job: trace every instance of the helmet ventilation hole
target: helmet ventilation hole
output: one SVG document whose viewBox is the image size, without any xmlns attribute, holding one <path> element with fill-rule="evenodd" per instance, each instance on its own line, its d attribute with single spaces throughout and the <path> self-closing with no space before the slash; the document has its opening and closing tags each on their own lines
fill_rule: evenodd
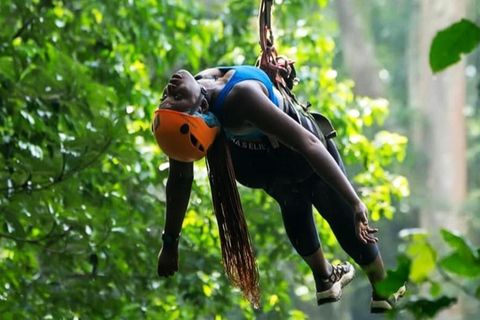
<svg viewBox="0 0 480 320">
<path fill-rule="evenodd" d="M 191 134 L 190 137 L 191 141 L 193 145 L 193 146 L 197 147 L 198 140 Z"/>
<path fill-rule="evenodd" d="M 183 134 L 187 134 L 189 131 L 189 125 L 187 124 L 183 124 L 180 128 L 180 132 Z"/>
</svg>

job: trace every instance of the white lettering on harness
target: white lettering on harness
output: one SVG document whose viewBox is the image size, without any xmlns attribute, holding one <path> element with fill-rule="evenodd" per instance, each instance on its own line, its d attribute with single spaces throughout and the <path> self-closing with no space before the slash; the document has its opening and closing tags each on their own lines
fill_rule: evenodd
<svg viewBox="0 0 480 320">
<path fill-rule="evenodd" d="M 260 151 L 263 150 L 267 150 L 267 146 L 262 142 L 251 142 L 234 138 L 230 139 L 232 143 L 243 149 L 256 150 Z"/>
</svg>

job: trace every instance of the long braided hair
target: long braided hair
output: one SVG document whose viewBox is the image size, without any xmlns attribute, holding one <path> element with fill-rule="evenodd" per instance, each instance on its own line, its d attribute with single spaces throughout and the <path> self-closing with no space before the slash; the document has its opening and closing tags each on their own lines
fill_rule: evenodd
<svg viewBox="0 0 480 320">
<path fill-rule="evenodd" d="M 225 133 L 222 130 L 207 153 L 207 168 L 211 188 L 213 205 L 218 225 L 220 237 L 222 254 L 222 259 L 227 276 L 232 285 L 241 289 L 243 296 L 257 309 L 260 304 L 259 277 L 258 270 L 239 194 L 235 179 L 235 175 L 231 159 L 230 151 Z"/>
</svg>

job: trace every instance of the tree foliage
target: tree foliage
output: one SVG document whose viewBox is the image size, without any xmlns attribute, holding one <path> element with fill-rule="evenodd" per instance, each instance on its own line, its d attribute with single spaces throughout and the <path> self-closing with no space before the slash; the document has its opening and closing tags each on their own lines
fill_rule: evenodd
<svg viewBox="0 0 480 320">
<path fill-rule="evenodd" d="M 442 238 L 449 248 L 445 253 L 440 253 L 439 249 L 432 245 L 433 242 L 425 230 L 419 229 L 402 230 L 401 235 L 404 241 L 403 253 L 399 255 L 397 268 L 388 272 L 387 279 L 378 285 L 378 289 L 385 294 L 392 294 L 402 283 L 408 283 L 410 290 L 410 297 L 403 303 L 402 307 L 390 315 L 395 315 L 400 310 L 407 310 L 417 319 L 434 319 L 439 312 L 449 308 L 458 302 L 458 294 L 452 294 L 452 287 L 456 287 L 456 292 L 460 292 L 469 298 L 470 302 L 474 301 L 477 306 L 480 302 L 480 247 L 476 248 L 463 236 L 445 229 L 441 230 Z"/>
<path fill-rule="evenodd" d="M 175 69 L 186 68 L 195 71 L 219 64 L 253 64 L 259 52 L 256 25 L 257 1 L 232 0 L 211 8 L 198 1 L 162 0 L 112 0 L 103 2 L 90 0 L 8 0 L 0 2 L 0 12 L 3 23 L 0 32 L 0 209 L 3 220 L 0 235 L 0 282 L 4 289 L 0 293 L 0 318 L 5 319 L 206 319 L 261 318 L 304 319 L 306 315 L 292 307 L 293 288 L 297 285 L 310 285 L 306 266 L 298 265 L 284 232 L 277 206 L 262 192 L 242 189 L 242 197 L 261 272 L 262 308 L 254 311 L 237 291 L 231 289 L 222 270 L 217 228 L 212 212 L 209 189 L 203 162 L 195 166 L 196 178 L 180 245 L 180 272 L 167 280 L 156 277 L 156 261 L 164 219 L 166 158 L 155 145 L 150 130 L 151 115 L 157 104 L 163 83 Z M 408 195 L 408 184 L 404 177 L 389 172 L 388 167 L 395 160 L 403 160 L 407 138 L 384 131 L 368 135 L 365 128 L 381 125 L 388 114 L 388 101 L 354 97 L 350 81 L 337 81 L 332 65 L 335 46 L 330 36 L 335 24 L 321 12 L 327 1 L 306 1 L 292 0 L 281 3 L 275 12 L 279 51 L 296 59 L 302 81 L 297 89 L 298 99 L 307 100 L 332 119 L 339 132 L 338 142 L 342 147 L 374 220 L 393 215 L 392 199 Z M 327 225 L 320 222 L 320 234 L 325 246 L 337 253 L 338 248 Z"/>
</svg>

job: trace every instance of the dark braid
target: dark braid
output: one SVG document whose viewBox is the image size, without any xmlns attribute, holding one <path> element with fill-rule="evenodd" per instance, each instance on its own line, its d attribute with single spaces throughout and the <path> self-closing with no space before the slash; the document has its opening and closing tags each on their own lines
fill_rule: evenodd
<svg viewBox="0 0 480 320">
<path fill-rule="evenodd" d="M 256 308 L 260 306 L 259 275 L 255 258 L 240 198 L 237 187 L 229 148 L 225 134 L 222 129 L 220 134 L 216 139 L 207 154 L 207 167 L 211 188 L 214 210 L 217 220 L 221 242 L 222 256 L 223 263 L 229 280 L 236 287 L 240 288 L 245 298 Z"/>
</svg>

